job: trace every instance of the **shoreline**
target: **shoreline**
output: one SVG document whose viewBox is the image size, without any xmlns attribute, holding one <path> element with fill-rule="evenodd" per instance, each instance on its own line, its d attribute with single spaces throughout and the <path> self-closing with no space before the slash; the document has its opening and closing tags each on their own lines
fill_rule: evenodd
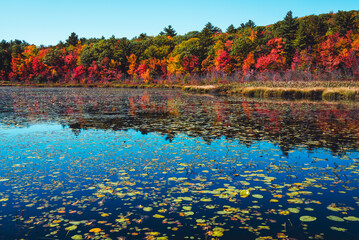
<svg viewBox="0 0 359 240">
<path fill-rule="evenodd" d="M 0 83 L 0 87 L 26 87 L 45 88 L 49 87 L 58 88 L 56 87 L 65 88 L 136 88 L 143 89 L 148 88 L 171 89 L 180 89 L 186 92 L 206 94 L 235 95 L 251 98 L 286 99 L 298 100 L 302 99 L 315 100 L 336 101 L 341 100 L 350 100 L 352 101 L 359 100 L 359 82 L 344 82 L 340 81 L 334 82 L 295 82 L 294 83 L 282 82 L 277 83 L 271 82 L 264 83 L 262 82 L 254 82 L 230 84 L 206 85 L 186 85 L 150 84 L 120 84 L 116 83 L 102 84 L 75 84 L 65 83 L 67 84 L 55 83 L 29 84 L 9 83 Z"/>
</svg>

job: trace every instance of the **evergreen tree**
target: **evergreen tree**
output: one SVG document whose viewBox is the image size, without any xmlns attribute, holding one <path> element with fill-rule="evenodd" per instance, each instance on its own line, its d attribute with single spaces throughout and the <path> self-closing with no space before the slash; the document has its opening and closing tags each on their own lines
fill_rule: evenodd
<svg viewBox="0 0 359 240">
<path fill-rule="evenodd" d="M 206 29 L 208 29 L 212 34 L 216 33 L 220 33 L 222 32 L 220 28 L 213 26 L 212 23 L 208 22 L 205 26 L 203 30 L 202 31 Z"/>
<path fill-rule="evenodd" d="M 164 31 L 164 35 L 172 37 L 176 36 L 177 34 L 176 32 L 170 24 L 167 28 L 166 26 L 163 31 Z"/>
<path fill-rule="evenodd" d="M 199 37 L 200 41 L 201 49 L 202 49 L 200 57 L 200 61 L 203 61 L 206 57 L 207 56 L 211 46 L 214 44 L 213 34 L 216 32 L 215 28 L 211 23 L 207 23 L 203 29 L 200 33 Z"/>
<path fill-rule="evenodd" d="M 236 29 L 232 23 L 226 30 L 227 33 L 231 34 L 236 33 Z"/>
<path fill-rule="evenodd" d="M 293 42 L 295 48 L 299 50 L 302 50 L 308 47 L 313 46 L 319 43 L 325 35 L 329 27 L 325 24 L 324 19 L 314 15 L 312 15 L 305 18 L 306 19 L 301 19 L 299 23 L 299 27 L 297 31 L 295 40 Z"/>
<path fill-rule="evenodd" d="M 336 25 L 336 31 L 340 33 L 339 34 L 343 36 L 344 35 L 350 30 L 354 30 L 356 25 L 356 20 L 354 15 L 351 11 L 347 12 L 343 11 L 339 11 L 337 12 L 339 13 L 335 14 L 334 21 Z"/>
<path fill-rule="evenodd" d="M 293 18 L 292 13 L 292 11 L 289 11 L 286 15 L 284 19 L 281 23 L 278 30 L 279 36 L 283 38 L 285 43 L 284 52 L 285 50 L 287 64 L 289 64 L 295 52 L 294 43 L 294 42 L 298 28 L 298 23 L 296 19 L 297 18 Z"/>
<path fill-rule="evenodd" d="M 249 20 L 245 23 L 241 23 L 241 24 L 239 28 L 239 29 L 243 30 L 248 28 L 252 28 L 256 27 L 255 23 L 251 20 Z"/>
<path fill-rule="evenodd" d="M 138 37 L 137 39 L 140 40 L 146 40 L 148 37 L 146 33 L 141 33 Z"/>
<path fill-rule="evenodd" d="M 75 46 L 77 45 L 79 40 L 78 35 L 74 32 L 73 31 L 66 41 L 66 43 L 69 47 L 71 45 Z"/>
<path fill-rule="evenodd" d="M 296 18 L 293 18 L 292 13 L 292 11 L 289 11 L 283 21 L 282 21 L 280 26 L 278 30 L 280 37 L 282 37 L 287 40 L 292 41 L 295 37 L 296 32 L 298 28 L 298 23 L 296 20 Z"/>
</svg>

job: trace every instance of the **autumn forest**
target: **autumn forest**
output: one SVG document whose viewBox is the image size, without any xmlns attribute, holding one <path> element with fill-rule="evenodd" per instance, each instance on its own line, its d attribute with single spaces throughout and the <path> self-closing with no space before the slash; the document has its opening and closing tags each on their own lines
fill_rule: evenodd
<svg viewBox="0 0 359 240">
<path fill-rule="evenodd" d="M 251 20 L 238 26 L 231 25 L 224 31 L 208 22 L 201 31 L 193 31 L 179 36 L 171 24 L 156 36 L 149 36 L 144 33 L 130 40 L 126 38 L 79 38 L 76 33 L 72 33 L 65 42 L 60 42 L 55 46 L 37 46 L 18 40 L 0 42 L 0 80 L 4 83 L 72 83 L 87 84 L 96 83 L 103 84 L 112 82 L 129 84 L 150 83 L 192 83 L 196 84 L 219 83 L 235 81 L 262 80 L 307 80 L 326 79 L 331 80 L 358 79 L 359 73 L 359 11 L 344 11 L 296 18 L 290 10 L 282 20 L 267 26 L 258 26 Z"/>
</svg>

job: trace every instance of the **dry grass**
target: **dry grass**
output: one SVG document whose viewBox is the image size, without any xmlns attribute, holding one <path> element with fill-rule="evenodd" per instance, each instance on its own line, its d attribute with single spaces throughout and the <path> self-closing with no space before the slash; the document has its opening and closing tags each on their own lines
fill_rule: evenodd
<svg viewBox="0 0 359 240">
<path fill-rule="evenodd" d="M 236 88 L 229 91 L 229 94 L 238 94 L 246 97 L 267 98 L 299 99 L 324 100 L 354 100 L 359 99 L 359 88 L 325 88 L 321 87 L 301 88 L 292 88 L 276 87 L 272 88 L 268 87 L 243 87 L 241 88 Z"/>
<path fill-rule="evenodd" d="M 322 97 L 325 100 L 359 100 L 359 88 L 334 88 L 332 89 L 327 89 L 323 92 Z"/>
<path fill-rule="evenodd" d="M 230 93 L 234 94 L 238 94 L 242 95 L 246 97 L 267 98 L 273 98 L 296 99 L 321 99 L 322 94 L 324 90 L 324 88 L 287 88 L 279 87 L 281 88 L 259 87 L 245 87 L 241 88 L 237 88 L 235 89 L 231 92 Z"/>
<path fill-rule="evenodd" d="M 18 86 L 41 87 L 101 87 L 124 88 L 179 88 L 188 92 L 201 93 L 232 94 L 246 97 L 267 98 L 298 99 L 323 100 L 331 101 L 340 100 L 359 100 L 359 81 L 287 81 L 289 82 L 281 81 L 250 81 L 248 82 L 240 82 L 228 84 L 216 85 L 189 85 L 167 84 L 135 84 L 113 83 L 102 84 L 98 83 L 90 84 L 67 84 L 54 83 L 32 84 L 0 83 L 0 86 Z"/>
<path fill-rule="evenodd" d="M 182 90 L 189 92 L 200 93 L 206 93 L 217 92 L 218 90 L 218 86 L 214 85 L 194 86 L 196 85 L 187 85 L 182 87 Z"/>
</svg>

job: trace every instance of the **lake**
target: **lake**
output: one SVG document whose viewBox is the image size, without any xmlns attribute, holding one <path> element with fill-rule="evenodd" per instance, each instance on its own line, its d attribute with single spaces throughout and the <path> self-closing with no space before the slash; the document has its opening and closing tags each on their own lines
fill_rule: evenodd
<svg viewBox="0 0 359 240">
<path fill-rule="evenodd" d="M 235 97 L 187 94 L 181 91 L 148 89 L 22 88 L 5 87 L 0 90 L 0 239 L 235 239 L 359 239 L 359 152 L 359 103 L 260 100 Z"/>
</svg>

